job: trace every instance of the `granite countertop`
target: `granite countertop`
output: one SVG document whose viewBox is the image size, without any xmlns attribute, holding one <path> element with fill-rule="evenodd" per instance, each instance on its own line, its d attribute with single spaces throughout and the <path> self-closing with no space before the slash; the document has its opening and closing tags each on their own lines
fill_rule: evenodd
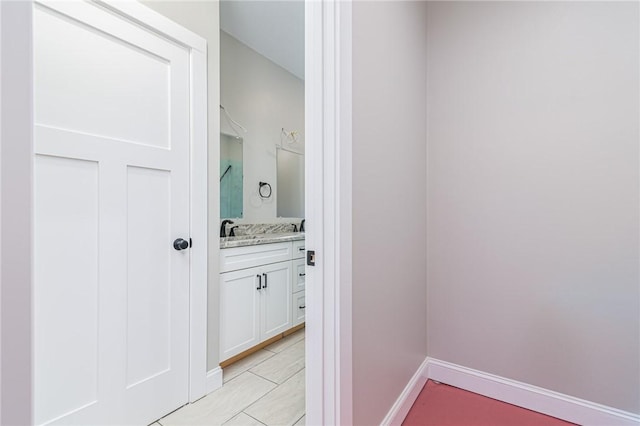
<svg viewBox="0 0 640 426">
<path fill-rule="evenodd" d="M 224 237 L 220 238 L 220 248 L 226 248 L 247 246 L 286 242 L 301 240 L 305 239 L 305 232 L 285 232 L 283 233 L 267 233 L 261 234 L 243 235 L 232 237 Z"/>
</svg>

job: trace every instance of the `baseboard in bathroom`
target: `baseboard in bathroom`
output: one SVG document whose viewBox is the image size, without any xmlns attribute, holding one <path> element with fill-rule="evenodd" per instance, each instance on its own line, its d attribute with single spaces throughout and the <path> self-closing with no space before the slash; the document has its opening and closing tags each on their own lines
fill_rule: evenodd
<svg viewBox="0 0 640 426">
<path fill-rule="evenodd" d="M 214 369 L 207 372 L 206 381 L 206 395 L 222 387 L 223 383 L 223 372 L 222 368 L 218 367 Z"/>
<path fill-rule="evenodd" d="M 381 423 L 382 426 L 400 426 L 423 388 L 427 380 L 428 357 L 420 366 L 409 381 L 391 409 Z"/>
</svg>

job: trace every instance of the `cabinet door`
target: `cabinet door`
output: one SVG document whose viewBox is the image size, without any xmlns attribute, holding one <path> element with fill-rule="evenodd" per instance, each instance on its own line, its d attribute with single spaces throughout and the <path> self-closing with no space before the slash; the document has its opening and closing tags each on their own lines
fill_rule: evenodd
<svg viewBox="0 0 640 426">
<path fill-rule="evenodd" d="M 224 273 L 220 275 L 220 356 L 221 362 L 259 343 L 261 339 L 259 321 L 260 304 L 261 294 L 266 290 L 258 289 L 262 275 L 262 268 L 252 268 L 238 271 Z"/>
<path fill-rule="evenodd" d="M 293 294 L 292 307 L 293 316 L 291 325 L 294 326 L 301 324 L 305 321 L 305 310 L 306 306 L 305 301 L 305 291 L 301 291 Z"/>
<path fill-rule="evenodd" d="M 297 259 L 292 261 L 293 268 L 293 287 L 292 292 L 295 293 L 301 291 L 305 289 L 305 259 Z"/>
<path fill-rule="evenodd" d="M 291 322 L 291 307 L 292 289 L 291 278 L 292 274 L 291 262 L 287 261 L 261 267 L 263 274 L 263 284 L 261 306 L 261 323 L 262 339 L 264 340 L 274 336 L 290 328 Z"/>
</svg>

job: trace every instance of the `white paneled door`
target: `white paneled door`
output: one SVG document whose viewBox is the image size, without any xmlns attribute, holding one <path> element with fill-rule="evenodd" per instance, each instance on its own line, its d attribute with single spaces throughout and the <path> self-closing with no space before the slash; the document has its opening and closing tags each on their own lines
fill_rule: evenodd
<svg viewBox="0 0 640 426">
<path fill-rule="evenodd" d="M 34 161 L 35 305 L 35 424 L 110 425 L 147 424 L 188 402 L 189 328 L 189 249 L 175 250 L 174 241 L 179 238 L 189 239 L 190 51 L 96 3 L 61 2 L 34 5 L 35 157 Z"/>
</svg>

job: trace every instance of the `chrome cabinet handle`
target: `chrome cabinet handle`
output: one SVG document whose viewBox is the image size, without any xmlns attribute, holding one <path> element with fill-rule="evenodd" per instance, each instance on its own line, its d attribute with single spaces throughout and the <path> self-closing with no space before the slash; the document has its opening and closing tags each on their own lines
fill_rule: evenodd
<svg viewBox="0 0 640 426">
<path fill-rule="evenodd" d="M 258 277 L 258 285 L 256 289 L 259 290 L 262 288 L 262 283 L 261 279 L 262 279 L 261 275 L 257 274 L 259 275 L 255 275 Z"/>
</svg>

